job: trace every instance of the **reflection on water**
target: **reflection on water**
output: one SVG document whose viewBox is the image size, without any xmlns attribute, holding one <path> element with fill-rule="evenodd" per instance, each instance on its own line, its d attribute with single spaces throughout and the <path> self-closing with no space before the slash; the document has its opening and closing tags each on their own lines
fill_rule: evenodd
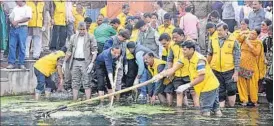
<svg viewBox="0 0 274 126">
<path fill-rule="evenodd" d="M 43 119 L 37 120 L 33 115 L 33 113 L 19 113 L 6 111 L 4 112 L 1 111 L 1 125 L 47 125 L 45 124 L 54 125 L 130 125 L 141 125 L 139 126 L 148 125 L 193 125 L 197 126 L 212 125 L 273 125 L 273 120 L 272 111 L 265 105 L 261 105 L 257 108 L 227 108 L 223 109 L 224 116 L 220 118 L 214 116 L 208 117 L 204 117 L 199 115 L 199 110 L 190 109 L 184 108 L 175 110 L 175 113 L 171 114 L 142 115 L 138 114 L 130 117 L 120 117 L 116 118 L 115 115 L 111 117 L 102 115 L 98 115 L 98 113 L 91 112 L 87 114 L 81 114 L 79 117 L 79 114 L 72 114 L 77 111 L 63 111 L 63 113 L 71 113 L 71 116 L 67 116 L 63 117 L 61 112 L 59 113 L 62 118 L 56 118 L 58 117 L 53 118 Z"/>
</svg>

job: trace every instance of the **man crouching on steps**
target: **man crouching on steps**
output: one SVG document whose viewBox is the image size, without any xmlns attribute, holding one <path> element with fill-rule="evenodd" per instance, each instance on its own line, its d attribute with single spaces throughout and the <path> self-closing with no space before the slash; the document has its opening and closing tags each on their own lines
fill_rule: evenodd
<svg viewBox="0 0 274 126">
<path fill-rule="evenodd" d="M 73 101 L 78 99 L 78 93 L 82 83 L 82 85 L 85 90 L 86 99 L 90 99 L 91 95 L 91 91 L 90 74 L 93 68 L 95 59 L 96 59 L 97 53 L 97 43 L 94 37 L 94 36 L 91 35 L 87 33 L 86 23 L 84 22 L 79 22 L 78 29 L 79 32 L 71 36 L 70 41 L 66 55 L 63 65 L 63 69 L 65 69 L 66 62 L 69 60 L 69 70 L 72 70 L 70 71 L 64 71 L 67 72 L 71 72 L 72 78 L 73 97 Z"/>
<path fill-rule="evenodd" d="M 45 96 L 48 97 L 49 97 L 52 89 L 55 90 L 56 88 L 56 86 L 53 80 L 51 80 L 51 75 L 57 71 L 59 76 L 59 85 L 57 90 L 63 90 L 63 77 L 62 68 L 63 58 L 65 57 L 66 47 L 63 47 L 61 50 L 51 53 L 41 58 L 37 61 L 35 62 L 34 67 L 34 71 L 37 78 L 37 85 L 35 91 L 35 99 L 38 100 L 40 99 L 41 94 L 45 89 Z"/>
<path fill-rule="evenodd" d="M 166 76 L 172 75 L 176 70 L 181 68 L 182 67 L 187 67 L 190 73 L 190 78 L 191 82 L 187 84 L 179 86 L 175 91 L 180 92 L 182 92 L 191 87 L 194 87 L 195 91 L 195 92 L 199 97 L 200 107 L 202 115 L 206 116 L 210 116 L 210 112 L 212 111 L 217 116 L 221 116 L 222 114 L 220 110 L 219 99 L 219 94 L 218 90 L 219 86 L 220 85 L 218 80 L 215 76 L 207 61 L 205 57 L 199 53 L 195 51 L 195 46 L 194 42 L 190 41 L 185 41 L 185 42 L 181 44 L 181 48 L 184 55 L 184 58 L 179 59 L 178 62 L 173 65 L 170 69 L 166 70 L 155 76 L 154 77 L 155 80 L 158 80 Z M 185 64 L 188 62 L 190 64 Z"/>
</svg>

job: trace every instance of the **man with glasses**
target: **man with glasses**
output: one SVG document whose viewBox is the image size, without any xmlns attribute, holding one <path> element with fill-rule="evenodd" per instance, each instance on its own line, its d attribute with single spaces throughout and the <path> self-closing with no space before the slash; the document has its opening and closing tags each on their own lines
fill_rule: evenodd
<svg viewBox="0 0 274 126">
<path fill-rule="evenodd" d="M 94 36 L 91 35 L 87 33 L 87 29 L 86 24 L 85 22 L 80 22 L 78 26 L 79 33 L 77 33 L 71 36 L 70 43 L 64 60 L 63 67 L 63 71 L 64 71 L 66 63 L 69 59 L 69 70 L 71 70 L 72 79 L 73 99 L 73 100 L 77 100 L 78 96 L 78 92 L 82 84 L 85 91 L 86 99 L 90 99 L 91 93 L 91 85 L 89 81 L 90 80 L 89 75 L 94 65 L 94 62 L 96 58 L 97 54 L 97 43 L 94 37 Z"/>
</svg>

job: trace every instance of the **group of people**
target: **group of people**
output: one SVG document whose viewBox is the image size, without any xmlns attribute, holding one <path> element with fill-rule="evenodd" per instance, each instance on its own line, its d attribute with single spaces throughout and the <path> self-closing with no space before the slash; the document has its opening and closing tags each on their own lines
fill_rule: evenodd
<svg viewBox="0 0 274 126">
<path fill-rule="evenodd" d="M 190 94 L 193 101 L 193 107 L 200 107 L 202 115 L 209 116 L 213 111 L 216 116 L 222 116 L 220 108 L 226 106 L 226 100 L 228 106 L 233 107 L 238 93 L 242 106 L 258 106 L 258 94 L 260 86 L 266 86 L 261 91 L 266 93 L 268 101 L 272 104 L 273 85 L 272 72 L 272 29 L 272 2 L 245 1 L 243 5 L 238 2 L 223 2 L 219 1 L 213 2 L 194 2 L 186 1 L 174 3 L 178 13 L 166 11 L 163 7 L 164 1 L 158 1 L 153 3 L 154 12 L 147 12 L 136 15 L 130 14 L 130 4 L 123 4 L 121 13 L 115 18 L 111 19 L 107 18 L 106 7 L 102 8 L 95 23 L 90 17 L 84 17 L 85 11 L 81 3 L 77 3 L 74 11 L 68 2 L 60 0 L 47 3 L 40 1 L 16 1 L 17 6 L 12 10 L 9 16 L 10 25 L 9 38 L 8 69 L 15 69 L 16 51 L 18 49 L 19 68 L 25 69 L 24 60 L 29 57 L 31 39 L 34 45 L 33 58 L 37 60 L 33 67 L 38 82 L 35 92 L 35 99 L 39 99 L 42 92 L 45 91 L 45 96 L 49 98 L 51 91 L 64 91 L 64 85 L 71 85 L 74 100 L 78 99 L 79 89 L 84 89 L 86 99 L 90 99 L 94 87 L 99 96 L 126 88 L 152 79 L 154 82 L 138 89 L 138 102 L 142 104 L 150 103 L 154 104 L 157 99 L 164 105 L 173 106 L 174 96 L 176 100 L 176 107 L 189 106 L 187 94 Z M 43 21 L 47 6 L 49 6 L 52 28 L 52 37 L 49 46 L 51 53 L 40 58 L 42 43 L 41 39 L 42 33 L 49 27 Z M 51 80 L 51 75 L 58 72 L 58 85 Z M 90 82 L 94 79 L 98 80 L 95 86 Z M 129 97 L 133 94 L 129 92 L 125 97 Z M 114 97 L 119 100 L 120 94 Z M 99 103 L 104 104 L 104 99 Z"/>
</svg>

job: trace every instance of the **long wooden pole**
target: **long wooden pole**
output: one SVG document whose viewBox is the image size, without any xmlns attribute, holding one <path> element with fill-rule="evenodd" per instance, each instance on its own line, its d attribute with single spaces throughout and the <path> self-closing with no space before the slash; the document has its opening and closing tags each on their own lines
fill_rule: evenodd
<svg viewBox="0 0 274 126">
<path fill-rule="evenodd" d="M 65 106 L 62 106 L 51 110 L 45 111 L 47 112 L 42 113 L 45 117 L 52 113 L 57 112 L 57 111 L 65 109 L 69 107 L 80 105 L 85 103 L 89 103 L 89 102 L 101 99 L 112 96 L 126 92 L 136 89 L 140 87 L 145 86 L 154 82 L 156 80 L 152 78 L 152 79 L 149 80 L 144 82 L 122 90 L 108 94 L 104 95 L 105 96 L 100 96 L 93 98 L 87 100 L 74 103 L 69 104 Z"/>
<path fill-rule="evenodd" d="M 116 87 L 118 75 L 119 66 L 122 65 L 120 63 L 122 62 L 118 61 L 118 64 L 117 62 L 116 67 L 114 79 L 114 84 L 112 86 L 112 92 L 115 93 L 116 89 Z M 113 104 L 114 100 L 114 96 L 111 97 L 110 108 Z"/>
</svg>

